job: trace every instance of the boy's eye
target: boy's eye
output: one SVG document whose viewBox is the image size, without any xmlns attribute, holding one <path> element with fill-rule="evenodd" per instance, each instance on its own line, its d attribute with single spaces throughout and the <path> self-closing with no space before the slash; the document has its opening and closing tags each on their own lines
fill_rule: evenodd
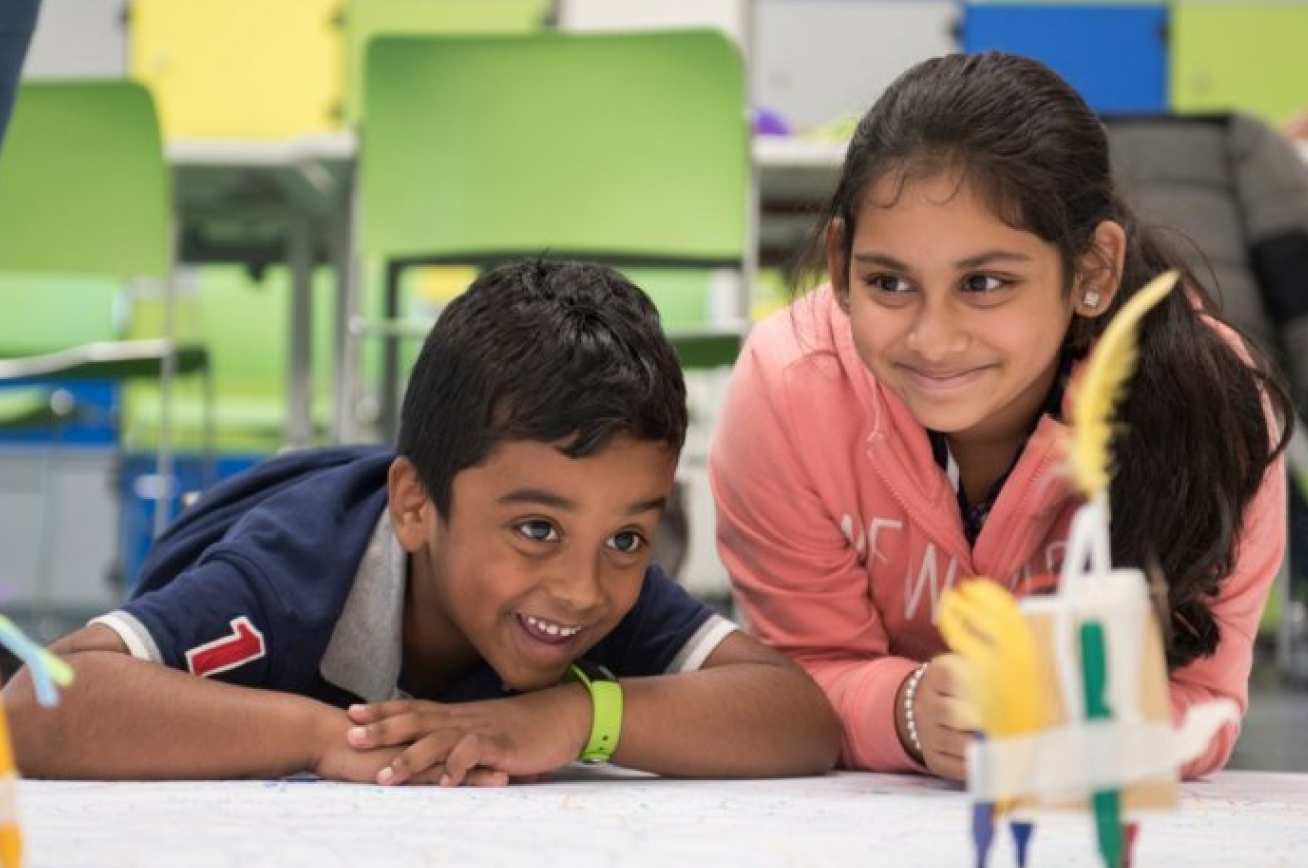
<svg viewBox="0 0 1308 868">
<path fill-rule="evenodd" d="M 558 532 L 551 523 L 541 520 L 528 520 L 514 526 L 518 533 L 530 540 L 540 542 L 552 542 L 558 539 Z"/>
<path fill-rule="evenodd" d="M 645 540 L 640 534 L 633 531 L 623 531 L 613 535 L 606 541 L 609 547 L 624 554 L 633 554 L 639 551 L 645 544 Z"/>
<path fill-rule="evenodd" d="M 967 292 L 982 294 L 995 291 L 1008 285 L 1009 281 L 988 274 L 974 274 L 964 278 L 963 287 Z"/>
</svg>

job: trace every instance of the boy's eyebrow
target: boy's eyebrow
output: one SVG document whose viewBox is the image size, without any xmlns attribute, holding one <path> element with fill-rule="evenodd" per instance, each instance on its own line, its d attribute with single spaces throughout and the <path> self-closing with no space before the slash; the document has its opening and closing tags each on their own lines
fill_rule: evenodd
<svg viewBox="0 0 1308 868">
<path fill-rule="evenodd" d="M 658 497 L 647 500 L 638 502 L 631 505 L 627 510 L 627 514 L 632 516 L 649 511 L 663 511 L 666 507 L 667 497 Z"/>
<path fill-rule="evenodd" d="M 568 511 L 574 511 L 578 505 L 573 501 L 549 490 L 533 488 L 523 488 L 512 491 L 498 498 L 498 502 L 502 504 L 530 503 L 548 506 Z"/>
<path fill-rule="evenodd" d="M 502 504 L 528 503 L 551 507 L 567 511 L 574 511 L 578 508 L 576 502 L 546 489 L 522 488 L 508 493 L 498 498 L 498 502 Z M 626 515 L 635 515 L 649 511 L 662 511 L 666 506 L 666 497 L 661 496 L 633 503 L 626 511 Z"/>
</svg>

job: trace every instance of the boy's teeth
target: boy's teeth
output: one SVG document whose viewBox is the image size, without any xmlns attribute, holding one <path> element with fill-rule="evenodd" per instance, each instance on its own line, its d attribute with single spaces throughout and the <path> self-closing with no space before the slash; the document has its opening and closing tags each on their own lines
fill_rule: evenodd
<svg viewBox="0 0 1308 868">
<path fill-rule="evenodd" d="M 565 626 L 542 620 L 530 615 L 523 615 L 528 624 L 547 634 L 557 636 L 557 635 L 570 636 L 580 632 L 581 626 Z"/>
</svg>

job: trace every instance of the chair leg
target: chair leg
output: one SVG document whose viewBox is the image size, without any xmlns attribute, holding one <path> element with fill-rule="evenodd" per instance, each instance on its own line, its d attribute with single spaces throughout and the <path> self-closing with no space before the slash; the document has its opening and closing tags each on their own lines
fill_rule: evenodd
<svg viewBox="0 0 1308 868">
<path fill-rule="evenodd" d="M 331 440 L 336 445 L 352 442 L 355 438 L 355 386 L 358 338 L 354 330 L 354 320 L 358 312 L 362 270 L 362 264 L 353 247 L 355 232 L 354 222 L 358 213 L 357 189 L 352 189 L 349 194 L 348 218 L 338 221 L 332 233 L 336 268 L 336 306 L 334 342 L 333 377 L 334 404 Z"/>
<path fill-rule="evenodd" d="M 207 362 L 202 370 L 202 385 L 204 393 L 202 400 L 202 435 L 203 465 L 201 489 L 207 489 L 217 483 L 215 413 L 215 385 L 212 369 Z"/>
<path fill-rule="evenodd" d="M 400 337 L 388 331 L 383 335 L 384 357 L 380 411 L 380 424 L 383 442 L 394 443 L 398 432 L 399 400 L 399 353 Z M 386 269 L 385 288 L 384 321 L 389 324 L 396 322 L 399 317 L 400 280 L 403 269 L 399 263 L 388 261 Z"/>
<path fill-rule="evenodd" d="M 172 430 L 173 393 L 177 365 L 176 344 L 176 277 L 171 272 L 166 278 L 164 290 L 164 316 L 163 331 L 167 343 L 161 366 L 161 408 L 156 470 L 157 483 L 153 529 L 155 538 L 161 536 L 168 526 L 171 515 L 174 469 L 174 458 L 171 440 Z"/>
<path fill-rule="evenodd" d="M 55 417 L 51 430 L 51 439 L 42 463 L 42 500 L 38 531 L 38 557 L 31 623 L 33 629 L 40 637 L 52 637 L 57 632 L 44 622 L 52 612 L 53 558 L 56 545 L 57 529 L 61 500 L 58 479 L 55 472 L 57 457 L 62 446 L 65 427 L 81 410 L 68 391 L 61 388 L 52 393 L 49 400 Z"/>
<path fill-rule="evenodd" d="M 56 455 L 62 441 L 63 421 L 59 420 L 53 424 L 50 443 L 45 452 L 42 463 L 41 482 L 42 495 L 38 530 L 38 553 L 31 619 L 31 627 L 42 636 L 45 632 L 41 622 L 48 616 L 52 594 L 53 569 L 52 565 L 55 546 L 55 530 L 58 516 L 59 492 L 55 472 Z"/>
</svg>

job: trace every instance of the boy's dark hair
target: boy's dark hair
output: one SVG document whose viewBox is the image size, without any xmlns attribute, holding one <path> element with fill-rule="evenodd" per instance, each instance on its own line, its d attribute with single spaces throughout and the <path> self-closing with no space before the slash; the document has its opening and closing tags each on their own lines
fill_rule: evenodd
<svg viewBox="0 0 1308 868">
<path fill-rule="evenodd" d="M 1213 652 L 1221 636 L 1208 604 L 1234 565 L 1245 512 L 1272 460 L 1288 441 L 1293 415 L 1288 392 L 1266 357 L 1248 340 L 1249 364 L 1204 318 L 1221 319 L 1201 282 L 1152 230 L 1142 225 L 1114 187 L 1105 128 L 1080 95 L 1051 69 L 1032 59 L 995 52 L 934 58 L 914 66 L 898 78 L 862 118 L 848 148 L 841 180 L 809 247 L 809 273 L 825 267 L 825 228 L 840 219 L 846 271 L 863 197 L 881 177 L 894 177 L 901 191 L 906 182 L 956 168 L 1001 219 L 1056 246 L 1063 262 L 1064 292 L 1071 292 L 1077 261 L 1091 248 L 1094 230 L 1105 219 L 1122 225 L 1128 241 L 1120 288 L 1103 317 L 1075 317 L 1064 342 L 1073 357 L 1083 357 L 1117 311 L 1149 279 L 1172 267 L 1181 270 L 1186 291 L 1175 291 L 1141 323 L 1139 366 L 1116 416 L 1120 432 L 1114 444 L 1116 470 L 1111 486 L 1113 554 L 1120 563 L 1142 566 L 1156 555 L 1167 579 L 1172 622 L 1166 656 L 1173 668 Z M 1282 427 L 1278 439 L 1269 432 L 1264 398 Z"/>
<path fill-rule="evenodd" d="M 660 441 L 676 452 L 683 446 L 687 423 L 685 386 L 677 355 L 664 336 L 656 308 L 644 293 L 612 268 L 579 262 L 535 260 L 509 263 L 486 272 L 446 307 L 426 339 L 411 374 L 402 406 L 397 452 L 411 460 L 442 517 L 450 515 L 452 479 L 459 471 L 485 461 L 500 442 L 524 439 L 556 444 L 573 459 L 596 453 L 620 433 L 644 441 Z"/>
</svg>

